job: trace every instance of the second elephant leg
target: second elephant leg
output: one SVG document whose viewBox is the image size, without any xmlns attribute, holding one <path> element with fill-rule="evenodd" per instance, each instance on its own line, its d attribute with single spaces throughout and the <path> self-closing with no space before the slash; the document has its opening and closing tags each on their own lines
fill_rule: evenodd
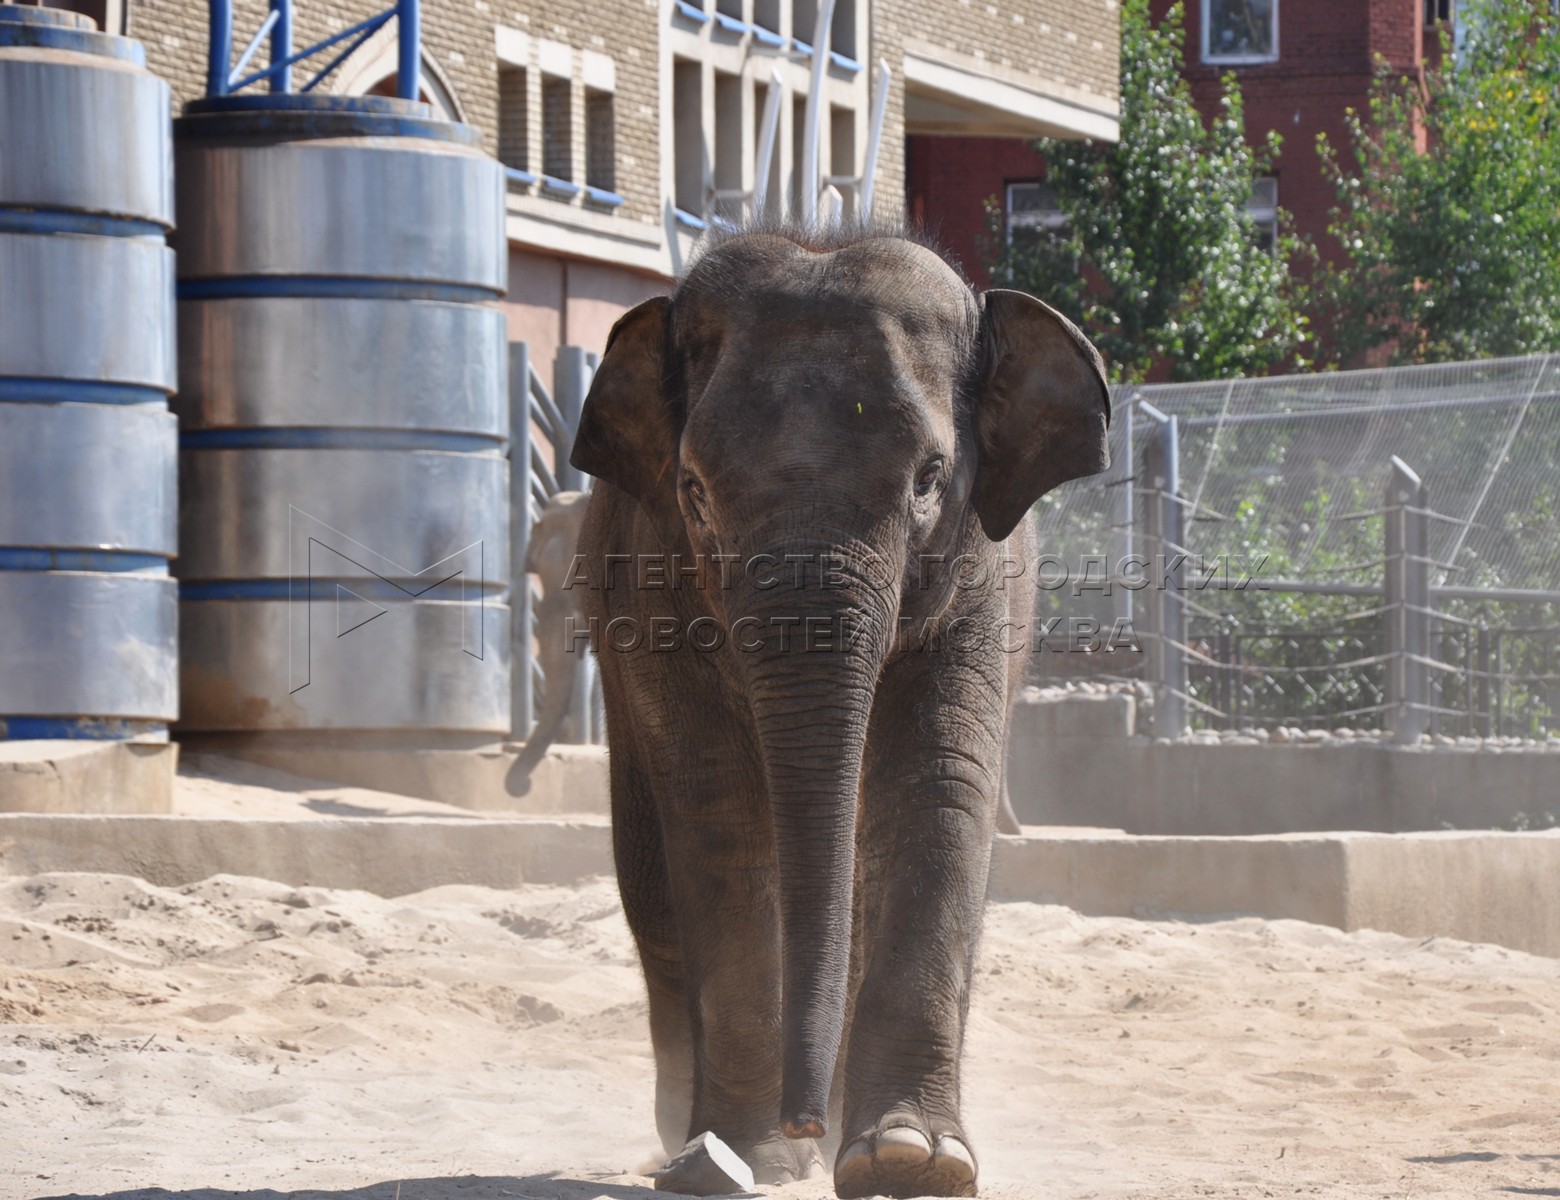
<svg viewBox="0 0 1560 1200">
<path fill-rule="evenodd" d="M 898 713 L 886 705 L 883 727 L 915 732 L 870 751 L 860 831 L 863 957 L 846 1062 L 844 1120 L 835 1182 L 840 1196 L 974 1195 L 976 1172 L 974 1156 L 960 1118 L 960 1062 L 975 957 L 984 910 L 994 829 L 1000 797 L 1000 713 L 985 713 L 988 684 L 978 679 L 965 704 L 945 677 L 940 688 L 908 689 L 917 698 Z M 959 720 L 944 723 L 925 710 L 930 695 L 958 705 Z M 989 740 L 992 746 L 969 744 L 973 724 L 976 741 Z"/>
</svg>

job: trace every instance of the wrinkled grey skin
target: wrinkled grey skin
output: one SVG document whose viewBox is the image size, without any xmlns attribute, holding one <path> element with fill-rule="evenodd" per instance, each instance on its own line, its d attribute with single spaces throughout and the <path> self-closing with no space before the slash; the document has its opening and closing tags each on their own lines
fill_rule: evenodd
<svg viewBox="0 0 1560 1200">
<path fill-rule="evenodd" d="M 1024 655 L 1004 653 L 999 638 L 954 640 L 949 624 L 961 616 L 994 633 L 1005 619 L 1028 628 L 1033 588 L 994 585 L 1005 543 L 1038 497 L 1065 480 L 1105 469 L 1108 395 L 1098 353 L 1066 319 L 1019 292 L 973 293 L 935 253 L 898 237 L 857 234 L 809 244 L 796 234 L 754 232 L 728 237 L 699 258 L 673 298 L 647 301 L 617 323 L 588 398 L 572 462 L 598 478 L 579 547 L 592 576 L 586 609 L 598 622 L 712 619 L 729 631 L 748 617 L 764 649 L 660 652 L 598 644 L 609 731 L 614 843 L 620 891 L 648 984 L 660 1132 L 670 1152 L 704 1130 L 714 1131 L 771 1183 L 819 1173 L 826 1126 L 836 1124 L 835 1188 L 840 1196 L 975 1195 L 976 1159 L 960 1119 L 960 1058 L 998 805 L 1006 721 Z M 638 587 L 619 569 L 608 588 L 607 555 L 673 554 L 706 570 L 676 587 Z M 809 652 L 775 635 L 790 617 L 855 631 L 832 650 Z M 709 555 L 799 564 L 766 590 L 763 571 L 722 582 Z M 961 589 L 944 566 L 966 553 L 988 568 L 983 585 Z M 662 1189 L 696 1188 L 692 1166 L 674 1159 L 657 1180 Z"/>
<path fill-rule="evenodd" d="M 583 646 L 568 636 L 567 618 L 572 617 L 583 627 L 583 591 L 565 587 L 587 509 L 589 493 L 565 490 L 552 496 L 530 532 L 524 570 L 542 579 L 544 591 L 533 612 L 539 661 L 545 682 L 541 709 L 534 728 L 508 776 L 505 789 L 512 795 L 526 795 L 530 789 L 530 777 L 551 744 L 563 734 L 578 732 L 565 729 L 573 695 L 577 654 L 586 652 Z"/>
</svg>

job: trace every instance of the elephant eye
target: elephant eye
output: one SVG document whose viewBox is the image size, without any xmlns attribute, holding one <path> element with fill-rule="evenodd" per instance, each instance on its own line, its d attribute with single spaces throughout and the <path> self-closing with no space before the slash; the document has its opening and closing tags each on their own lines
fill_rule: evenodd
<svg viewBox="0 0 1560 1200">
<path fill-rule="evenodd" d="M 704 485 L 697 478 L 690 476 L 684 479 L 683 487 L 688 497 L 692 508 L 701 521 L 704 519 L 704 508 L 706 501 L 706 495 Z"/>
<path fill-rule="evenodd" d="M 943 461 L 939 458 L 931 461 L 924 466 L 918 475 L 915 482 L 915 493 L 917 497 L 924 497 L 930 493 L 941 477 L 943 469 Z"/>
</svg>

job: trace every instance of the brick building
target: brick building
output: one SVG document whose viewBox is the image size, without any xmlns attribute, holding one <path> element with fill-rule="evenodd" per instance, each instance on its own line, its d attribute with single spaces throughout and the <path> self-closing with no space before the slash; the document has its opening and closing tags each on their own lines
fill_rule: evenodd
<svg viewBox="0 0 1560 1200">
<path fill-rule="evenodd" d="M 599 347 L 616 317 L 637 301 L 665 290 L 708 220 L 749 210 L 759 171 L 758 146 L 766 104 L 777 80 L 782 93 L 765 205 L 770 212 L 796 205 L 800 195 L 805 103 L 811 84 L 817 0 L 616 0 L 607 6 L 579 0 L 424 0 L 422 97 L 476 128 L 509 170 L 510 337 L 528 341 L 545 378 L 559 343 Z M 869 120 L 880 59 L 891 72 L 872 206 L 880 214 L 899 213 L 906 203 L 906 140 L 928 135 L 1116 137 L 1118 110 L 1119 38 L 1117 0 L 836 0 L 829 57 L 821 76 L 824 114 L 819 133 L 820 176 L 854 209 L 871 133 Z M 179 103 L 204 93 L 208 18 L 204 0 L 64 0 L 101 9 L 101 21 L 144 42 L 150 68 L 168 80 Z M 344 95 L 386 91 L 395 86 L 396 33 L 393 21 L 368 40 L 321 87 Z M 389 0 L 297 0 L 294 41 L 303 47 L 379 12 Z M 236 0 L 235 55 L 265 18 L 265 0 Z"/>
<path fill-rule="evenodd" d="M 1251 210 L 1261 226 L 1271 230 L 1275 205 L 1291 212 L 1297 231 L 1310 237 L 1324 253 L 1336 252 L 1327 231 L 1334 194 L 1321 172 L 1315 148 L 1318 133 L 1325 132 L 1335 146 L 1347 146 L 1346 109 L 1365 110 L 1378 57 L 1397 74 L 1415 78 L 1438 51 L 1436 21 L 1455 17 L 1450 0 L 1185 0 L 1186 49 L 1184 75 L 1206 120 L 1218 112 L 1219 76 L 1233 70 L 1243 90 L 1247 135 L 1256 140 L 1275 129 L 1284 140 L 1271 177 L 1258 183 Z M 997 139 L 974 139 L 950 146 L 912 137 L 907 148 L 909 202 L 968 263 L 978 261 L 978 244 L 985 231 L 982 204 L 994 197 L 1007 214 L 1009 227 L 1053 221 L 1044 182 L 1044 161 L 1026 144 Z M 1171 0 L 1154 0 L 1152 10 L 1156 21 L 1171 7 Z"/>
</svg>

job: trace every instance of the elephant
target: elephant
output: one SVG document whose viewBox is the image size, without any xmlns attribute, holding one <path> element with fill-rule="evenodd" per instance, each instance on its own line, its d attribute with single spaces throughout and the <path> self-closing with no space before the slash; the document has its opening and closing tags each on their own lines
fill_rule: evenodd
<svg viewBox="0 0 1560 1200">
<path fill-rule="evenodd" d="M 581 618 L 580 593 L 563 587 L 585 517 L 589 493 L 564 490 L 551 496 L 529 535 L 524 570 L 541 578 L 544 590 L 534 614 L 537 647 L 545 684 L 541 712 L 506 780 L 506 792 L 514 797 L 529 793 L 531 775 L 552 744 L 564 733 L 574 696 L 577 656 L 585 650 L 568 638 L 568 618 Z"/>
<path fill-rule="evenodd" d="M 1007 723 L 1023 660 L 1007 642 L 1030 621 L 1038 592 L 1005 575 L 1034 502 L 1060 483 L 1107 469 L 1109 396 L 1101 357 L 1077 327 L 1043 302 L 1013 290 L 976 291 L 933 247 L 900 231 L 838 226 L 824 231 L 777 227 L 714 233 L 672 292 L 627 311 L 613 328 L 583 409 L 570 462 L 596 478 L 574 566 L 602 679 L 608 729 L 613 850 L 622 902 L 646 980 L 659 1132 L 671 1159 L 656 1177 L 658 1189 L 708 1195 L 687 1140 L 713 1131 L 768 1184 L 824 1175 L 825 1145 L 835 1146 L 832 1183 L 839 1197 L 977 1194 L 977 1158 L 961 1119 L 960 1063 L 998 811 Z"/>
</svg>

